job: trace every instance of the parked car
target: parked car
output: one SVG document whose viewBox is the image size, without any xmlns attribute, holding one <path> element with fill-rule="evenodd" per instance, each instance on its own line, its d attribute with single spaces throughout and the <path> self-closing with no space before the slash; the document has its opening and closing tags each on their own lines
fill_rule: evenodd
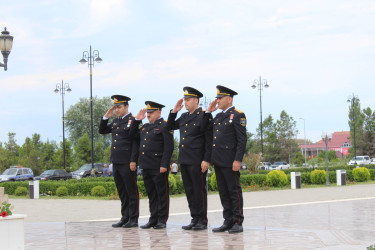
<svg viewBox="0 0 375 250">
<path fill-rule="evenodd" d="M 370 164 L 375 164 L 375 158 L 371 158 L 371 160 Z"/>
<path fill-rule="evenodd" d="M 268 170 L 276 170 L 289 169 L 290 167 L 290 165 L 286 162 L 276 162 L 268 168 L 270 169 Z"/>
<path fill-rule="evenodd" d="M 34 174 L 33 176 L 33 172 L 30 168 L 26 168 L 19 166 L 15 166 L 17 167 L 12 167 L 5 170 L 0 176 L 0 182 L 13 181 L 20 181 L 33 180 Z"/>
<path fill-rule="evenodd" d="M 65 170 L 61 169 L 56 169 L 58 170 L 48 170 L 44 171 L 41 175 L 34 178 L 34 180 L 63 180 L 72 179 L 72 175 L 71 173 L 67 173 Z"/>
<path fill-rule="evenodd" d="M 367 165 L 371 163 L 370 157 L 368 156 L 355 156 L 357 157 L 353 157 L 349 162 L 348 165 Z"/>
<path fill-rule="evenodd" d="M 272 164 L 269 162 L 260 162 L 258 165 L 258 169 L 263 170 L 269 170 L 269 169 Z"/>
<path fill-rule="evenodd" d="M 243 162 L 241 162 L 241 170 L 246 170 L 247 168 L 246 164 Z"/>
<path fill-rule="evenodd" d="M 78 179 L 80 179 L 86 177 L 90 177 L 91 175 L 92 164 L 86 164 L 82 166 L 77 170 L 72 172 L 72 177 Z M 104 163 L 94 163 L 95 177 L 98 177 L 103 175 L 103 173 Z"/>
</svg>

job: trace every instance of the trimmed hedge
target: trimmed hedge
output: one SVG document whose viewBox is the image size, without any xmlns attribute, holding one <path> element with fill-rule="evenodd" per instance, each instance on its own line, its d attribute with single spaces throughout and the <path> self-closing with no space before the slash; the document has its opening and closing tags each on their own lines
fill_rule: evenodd
<svg viewBox="0 0 375 250">
<path fill-rule="evenodd" d="M 327 172 L 324 170 L 315 170 L 311 172 L 311 182 L 314 184 L 322 184 L 326 183 L 327 179 Z"/>
<path fill-rule="evenodd" d="M 117 193 L 113 177 L 92 177 L 90 178 L 84 178 L 79 180 L 73 179 L 57 181 L 39 181 L 39 189 L 41 193 L 56 195 L 57 189 L 61 186 L 65 186 L 68 191 L 68 195 L 75 196 L 83 195 L 84 196 L 91 195 L 91 190 L 98 185 L 104 187 L 107 196 L 115 196 Z M 259 174 L 251 174 L 247 171 L 241 171 L 240 184 L 250 186 L 257 185 L 261 187 L 267 186 L 267 174 L 273 171 L 259 171 Z M 169 175 L 170 187 L 170 194 L 180 194 L 184 193 L 184 187 L 180 175 Z M 347 179 L 349 181 L 354 181 L 353 172 L 351 169 L 357 169 L 352 166 L 344 166 L 340 167 L 329 168 L 329 180 L 332 184 L 336 182 L 336 169 L 346 169 Z M 15 191 L 19 187 L 25 187 L 28 191 L 28 181 L 24 181 L 20 182 L 16 181 L 17 182 L 6 182 L 0 183 L 0 187 L 4 187 L 7 194 L 14 195 Z M 311 179 L 311 169 L 301 169 L 294 169 L 282 170 L 283 173 L 287 172 L 289 173 L 293 171 L 297 172 L 301 172 L 301 183 L 306 184 L 312 184 Z M 208 189 L 212 191 L 217 191 L 217 184 L 215 172 L 213 170 L 208 176 Z M 138 176 L 138 188 L 141 197 L 147 197 L 146 189 L 145 189 L 142 176 Z M 375 169 L 369 169 L 370 179 L 375 181 Z M 287 174 L 287 184 L 290 183 L 290 174 Z M 372 164 L 370 167 L 374 167 Z"/>
<path fill-rule="evenodd" d="M 57 196 L 67 196 L 68 194 L 68 190 L 66 186 L 61 186 L 57 188 L 56 193 Z"/>
<path fill-rule="evenodd" d="M 28 193 L 28 189 L 25 187 L 17 187 L 15 191 L 15 195 L 18 196 L 26 196 Z"/>
<path fill-rule="evenodd" d="M 354 180 L 360 182 L 364 182 L 370 179 L 370 173 L 368 169 L 364 167 L 359 167 L 361 168 L 356 168 L 352 170 Z"/>
<path fill-rule="evenodd" d="M 106 189 L 102 186 L 96 186 L 92 188 L 91 191 L 91 195 L 94 196 L 98 196 L 100 197 L 108 195 L 106 193 Z"/>
<path fill-rule="evenodd" d="M 268 186 L 279 187 L 286 186 L 288 183 L 288 178 L 284 171 L 278 170 L 272 170 L 274 171 L 269 172 L 266 177 L 266 182 Z"/>
</svg>

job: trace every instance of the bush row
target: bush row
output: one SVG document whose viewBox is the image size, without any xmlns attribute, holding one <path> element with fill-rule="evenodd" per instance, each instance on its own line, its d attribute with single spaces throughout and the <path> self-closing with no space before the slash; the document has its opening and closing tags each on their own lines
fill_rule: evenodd
<svg viewBox="0 0 375 250">
<path fill-rule="evenodd" d="M 56 195 L 58 188 L 64 186 L 67 190 L 67 194 L 72 196 L 83 195 L 90 195 L 101 196 L 103 192 L 103 189 L 92 191 L 92 189 L 98 186 L 102 186 L 105 191 L 105 195 L 117 195 L 117 192 L 113 177 L 100 177 L 96 178 L 85 178 L 80 180 L 54 181 L 39 181 L 39 189 L 40 193 Z M 285 171 L 276 170 L 268 172 L 268 175 L 264 174 L 246 174 L 242 173 L 240 180 L 241 185 L 251 186 L 256 185 L 260 187 L 269 186 L 281 186 L 290 184 L 290 174 L 285 174 Z M 352 181 L 358 181 L 375 180 L 375 169 L 358 168 L 354 170 L 346 170 L 347 180 Z M 320 171 L 312 172 L 301 172 L 301 183 L 306 184 L 323 184 L 326 180 L 326 172 L 323 170 Z M 169 175 L 170 190 L 170 194 L 180 194 L 184 193 L 184 187 L 180 175 Z M 5 192 L 10 195 L 14 195 L 17 187 L 24 187 L 28 189 L 28 181 L 22 182 L 8 182 L 0 183 L 0 186 L 5 188 Z M 216 174 L 213 172 L 208 175 L 208 187 L 210 191 L 216 191 L 217 189 Z M 147 195 L 142 179 L 138 177 L 138 184 L 139 192 L 141 197 L 146 197 Z M 336 171 L 329 171 L 329 183 L 336 183 Z"/>
</svg>

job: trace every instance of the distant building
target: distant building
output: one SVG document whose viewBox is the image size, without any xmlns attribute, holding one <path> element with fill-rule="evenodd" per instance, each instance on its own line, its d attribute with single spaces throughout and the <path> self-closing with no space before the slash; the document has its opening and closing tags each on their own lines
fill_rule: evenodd
<svg viewBox="0 0 375 250">
<path fill-rule="evenodd" d="M 335 132 L 332 134 L 332 138 L 328 143 L 328 150 L 332 150 L 336 151 L 336 155 L 340 158 L 349 154 L 349 149 L 351 146 L 351 140 L 349 139 L 350 135 L 350 131 L 343 131 L 341 132 Z M 324 141 L 322 140 L 321 140 L 313 144 L 307 144 L 306 147 L 306 154 L 309 159 L 316 157 L 319 153 L 326 150 L 326 146 Z M 298 139 L 299 146 L 303 155 L 305 155 L 305 146 L 303 141 L 299 140 Z"/>
</svg>

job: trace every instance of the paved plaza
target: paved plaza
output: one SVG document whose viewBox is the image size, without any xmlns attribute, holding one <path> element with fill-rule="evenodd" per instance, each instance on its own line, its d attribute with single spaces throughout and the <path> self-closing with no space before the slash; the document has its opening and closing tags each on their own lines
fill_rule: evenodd
<svg viewBox="0 0 375 250">
<path fill-rule="evenodd" d="M 244 232 L 239 234 L 217 233 L 212 233 L 212 228 L 222 224 L 222 218 L 221 207 L 218 195 L 208 195 L 208 211 L 209 229 L 204 231 L 185 231 L 181 229 L 182 225 L 188 224 L 190 218 L 185 197 L 171 198 L 170 215 L 166 230 L 160 230 L 131 228 L 133 229 L 112 228 L 111 224 L 119 218 L 120 201 L 84 200 L 61 200 L 43 199 L 39 200 L 19 199 L 9 200 L 15 206 L 14 213 L 27 214 L 25 222 L 25 249 L 32 249 L 365 249 L 369 246 L 375 244 L 375 184 L 370 184 L 349 186 L 313 188 L 296 190 L 265 191 L 244 193 Z M 140 203 L 140 226 L 148 221 L 148 199 L 143 199 Z"/>
</svg>

